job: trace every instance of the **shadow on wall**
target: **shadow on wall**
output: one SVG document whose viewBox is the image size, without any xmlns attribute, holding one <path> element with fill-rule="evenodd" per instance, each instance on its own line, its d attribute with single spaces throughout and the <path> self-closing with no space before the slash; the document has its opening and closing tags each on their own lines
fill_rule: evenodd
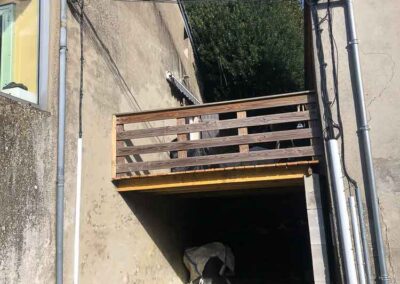
<svg viewBox="0 0 400 284">
<path fill-rule="evenodd" d="M 148 195 L 132 192 L 121 194 L 125 201 L 141 224 L 157 246 L 161 252 L 183 283 L 187 283 L 188 274 L 182 260 L 184 248 L 182 236 L 184 235 L 183 216 L 184 210 L 177 210 L 177 208 L 183 208 L 184 205 L 181 199 L 169 196 L 159 196 L 147 194 Z"/>
</svg>

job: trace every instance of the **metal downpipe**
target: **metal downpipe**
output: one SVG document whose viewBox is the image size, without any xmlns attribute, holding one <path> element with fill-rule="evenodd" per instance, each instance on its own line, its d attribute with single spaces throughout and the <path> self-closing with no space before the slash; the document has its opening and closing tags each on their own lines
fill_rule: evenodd
<svg viewBox="0 0 400 284">
<path fill-rule="evenodd" d="M 360 234 L 359 224 L 358 219 L 356 208 L 356 204 L 354 196 L 350 196 L 349 199 L 350 211 L 351 215 L 351 219 L 353 231 L 353 237 L 357 262 L 358 276 L 360 284 L 366 284 L 366 278 L 364 260 L 363 261 L 362 244 Z"/>
<path fill-rule="evenodd" d="M 360 223 L 360 232 L 362 244 L 363 254 L 365 269 L 366 280 L 368 284 L 372 283 L 371 268 L 369 257 L 368 246 L 366 229 L 364 217 L 363 201 L 362 201 L 360 189 L 357 187 L 355 191 L 357 207 L 357 210 Z"/>
<path fill-rule="evenodd" d="M 376 189 L 376 184 L 371 149 L 369 133 L 363 89 L 357 37 L 356 32 L 353 5 L 351 0 L 345 0 L 345 12 L 348 37 L 348 48 L 350 64 L 353 93 L 355 104 L 357 123 L 358 131 L 357 129 L 364 182 L 366 193 L 366 199 L 368 204 L 371 209 L 371 213 L 373 221 L 371 225 L 376 246 L 379 271 L 377 272 L 380 283 L 389 283 L 389 278 L 386 263 L 385 250 L 380 221 L 380 211 Z"/>
<path fill-rule="evenodd" d="M 59 86 L 58 109 L 58 133 L 57 156 L 57 181 L 56 210 L 56 284 L 63 284 L 63 244 L 64 222 L 64 161 L 65 129 L 65 113 L 66 91 L 66 64 L 67 42 L 67 4 L 66 0 L 60 0 L 60 35 L 59 66 Z"/>
</svg>

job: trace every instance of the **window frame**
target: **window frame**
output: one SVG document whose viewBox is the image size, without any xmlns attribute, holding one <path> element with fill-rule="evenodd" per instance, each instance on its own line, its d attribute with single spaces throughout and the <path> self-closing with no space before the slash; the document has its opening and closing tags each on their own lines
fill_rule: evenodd
<svg viewBox="0 0 400 284">
<path fill-rule="evenodd" d="M 39 34 L 38 45 L 39 43 L 38 62 L 38 100 L 37 105 L 42 109 L 47 109 L 48 103 L 48 93 L 49 71 L 50 41 L 50 27 L 51 5 L 51 1 L 45 0 L 39 0 Z"/>
<path fill-rule="evenodd" d="M 0 5 L 0 14 L 2 23 L 1 28 L 1 36 L 2 38 L 1 43 L 0 76 L 0 88 L 2 88 L 13 80 L 13 66 L 14 32 L 14 18 L 15 4 L 11 4 Z"/>
<path fill-rule="evenodd" d="M 49 72 L 50 48 L 50 36 L 51 28 L 50 30 L 51 12 L 52 4 L 47 0 L 38 0 L 38 37 L 37 41 L 38 47 L 37 66 L 36 70 L 37 74 L 37 81 L 36 100 L 35 102 L 3 93 L 1 90 L 4 86 L 0 84 L 0 94 L 12 99 L 32 105 L 46 111 L 48 107 L 48 94 Z M 11 62 L 13 61 L 14 45 L 15 40 L 14 27 L 16 4 L 10 1 L 9 3 L 1 4 L 0 9 L 4 10 L 12 8 L 12 32 L 11 30 L 12 42 L 10 52 L 11 52 L 10 57 Z M 11 76 L 8 83 L 13 81 L 13 65 L 11 65 L 10 72 Z"/>
</svg>

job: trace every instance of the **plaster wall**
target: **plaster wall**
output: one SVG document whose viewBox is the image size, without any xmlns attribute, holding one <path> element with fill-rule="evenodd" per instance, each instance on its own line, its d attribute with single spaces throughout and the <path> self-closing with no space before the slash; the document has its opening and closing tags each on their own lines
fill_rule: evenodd
<svg viewBox="0 0 400 284">
<path fill-rule="evenodd" d="M 182 255 L 174 254 L 177 235 L 168 231 L 174 224 L 163 222 L 150 216 L 152 212 L 144 213 L 150 206 L 168 216 L 170 209 L 164 202 L 149 204 L 147 199 L 119 195 L 111 181 L 111 135 L 112 115 L 118 113 L 179 106 L 180 102 L 173 95 L 170 87 L 165 78 L 165 72 L 170 71 L 178 78 L 186 77 L 185 82 L 191 91 L 201 99 L 190 42 L 184 36 L 184 25 L 178 6 L 170 3 L 136 2 L 103 0 L 88 1 L 85 7 L 87 18 L 84 28 L 83 153 L 80 261 L 80 283 L 182 283 L 185 274 L 180 264 Z M 58 43 L 59 13 L 58 0 L 51 4 L 50 71 L 47 109 L 43 111 L 31 105 L 0 95 L 0 159 L 1 163 L 0 180 L 0 283 L 53 283 L 55 279 L 55 202 L 58 72 Z M 70 10 L 68 16 L 67 103 L 67 127 L 66 132 L 64 276 L 65 283 L 72 283 L 73 263 L 73 244 L 75 204 L 80 62 L 79 25 Z"/>
<path fill-rule="evenodd" d="M 111 181 L 111 139 L 112 115 L 118 113 L 180 106 L 179 100 L 171 94 L 171 89 L 165 78 L 165 71 L 171 71 L 178 79 L 188 75 L 186 82 L 190 90 L 200 98 L 200 94 L 195 74 L 193 57 L 190 44 L 184 37 L 184 27 L 179 8 L 176 4 L 101 0 L 99 1 L 86 1 L 85 12 L 90 22 L 84 25 L 84 58 L 83 140 L 82 204 L 81 213 L 80 277 L 81 283 L 182 283 L 183 272 L 173 263 L 181 259 L 181 255 L 171 255 L 174 235 L 169 235 L 168 227 L 174 224 L 158 223 L 149 227 L 145 220 L 151 212 L 141 215 L 139 208 L 151 206 L 148 199 L 143 200 L 119 195 Z M 79 25 L 72 15 L 68 17 L 68 74 L 67 83 L 68 103 L 66 164 L 67 168 L 66 187 L 65 244 L 65 281 L 70 284 L 72 278 L 74 217 L 76 178 L 76 146 L 78 131 L 78 109 L 80 64 Z M 164 204 L 159 204 L 158 210 L 168 210 L 162 209 Z"/>
<path fill-rule="evenodd" d="M 394 0 L 382 2 L 354 0 L 355 17 L 358 33 L 361 62 L 372 146 L 373 158 L 375 166 L 378 194 L 381 211 L 382 229 L 387 251 L 387 262 L 392 284 L 400 279 L 400 193 L 399 189 L 400 179 L 400 150 L 398 146 L 399 139 L 400 119 L 398 112 L 400 105 L 400 99 L 398 92 L 400 85 L 400 75 L 398 68 L 400 61 L 400 36 L 398 15 L 400 11 L 400 3 Z M 338 47 L 332 51 L 337 56 L 340 105 L 344 127 L 345 141 L 345 159 L 350 175 L 354 177 L 364 190 L 362 179 L 354 110 L 354 106 L 348 61 L 346 31 L 344 15 L 344 9 L 341 3 L 332 2 L 333 30 L 334 44 Z M 317 90 L 321 93 L 322 86 L 326 84 L 328 93 L 333 104 L 334 118 L 336 122 L 336 106 L 338 102 L 334 100 L 333 75 L 331 56 L 332 49 L 329 38 L 328 23 L 326 19 L 327 5 L 326 1 L 321 1 L 315 8 L 320 22 L 319 31 L 314 19 L 313 28 L 314 43 L 319 34 L 322 42 L 321 50 L 314 44 Z M 321 74 L 321 69 L 326 71 L 326 81 Z M 323 51 L 323 57 L 319 51 Z"/>
</svg>

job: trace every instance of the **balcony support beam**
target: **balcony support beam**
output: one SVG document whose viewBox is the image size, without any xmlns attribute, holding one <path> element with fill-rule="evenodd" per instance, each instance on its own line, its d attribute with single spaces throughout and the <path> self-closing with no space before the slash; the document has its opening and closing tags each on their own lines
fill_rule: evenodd
<svg viewBox="0 0 400 284">
<path fill-rule="evenodd" d="M 304 183 L 304 176 L 311 173 L 310 169 L 319 163 L 315 161 L 308 161 L 283 163 L 255 166 L 244 166 L 228 168 L 222 168 L 182 172 L 147 176 L 133 177 L 113 181 L 120 192 L 134 191 L 139 192 L 175 194 L 180 193 L 188 193 L 218 191 L 243 190 L 260 188 L 264 189 L 282 187 L 301 185 Z"/>
</svg>

